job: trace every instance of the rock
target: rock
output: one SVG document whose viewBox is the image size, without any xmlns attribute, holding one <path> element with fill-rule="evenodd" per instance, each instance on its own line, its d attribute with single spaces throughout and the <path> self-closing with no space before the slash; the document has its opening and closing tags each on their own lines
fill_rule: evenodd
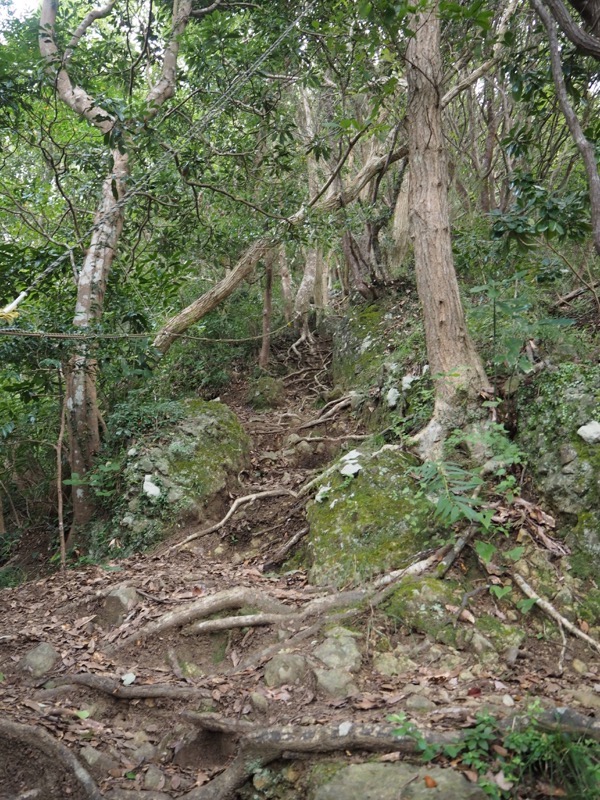
<svg viewBox="0 0 600 800">
<path fill-rule="evenodd" d="M 435 710 L 437 707 L 433 701 L 422 695 L 414 693 L 409 696 L 406 701 L 406 710 L 425 713 Z"/>
<path fill-rule="evenodd" d="M 98 621 L 101 625 L 112 626 L 120 626 L 128 614 L 135 606 L 140 598 L 133 587 L 122 586 L 115 589 L 109 593 L 98 616 Z"/>
<path fill-rule="evenodd" d="M 144 789 L 149 790 L 159 790 L 164 788 L 166 782 L 164 773 L 155 765 L 150 765 L 147 770 L 144 776 Z"/>
<path fill-rule="evenodd" d="M 402 763 L 364 763 L 346 766 L 336 772 L 332 779 L 324 783 L 318 767 L 314 768 L 311 780 L 313 792 L 308 794 L 316 800 L 399 800 L 400 792 L 402 800 L 486 800 L 486 795 L 480 787 L 470 783 L 458 772 L 429 765 L 419 766 Z M 437 785 L 430 789 L 425 782 L 425 776 L 429 776 Z"/>
<path fill-rule="evenodd" d="M 446 605 L 457 605 L 460 601 L 459 596 L 463 592 L 458 592 L 448 582 L 430 577 L 406 577 L 383 607 L 385 613 L 400 624 L 427 634 L 435 640 L 451 645 L 455 645 L 457 633 L 455 628 L 449 623 Z"/>
<path fill-rule="evenodd" d="M 252 706 L 258 713 L 265 714 L 268 712 L 269 706 L 269 702 L 265 696 L 258 692 L 250 692 L 249 699 Z"/>
<path fill-rule="evenodd" d="M 577 434 L 588 444 L 596 444 L 600 443 L 600 423 L 594 420 L 585 425 L 580 427 L 577 431 Z"/>
<path fill-rule="evenodd" d="M 60 659 L 60 654 L 50 643 L 42 642 L 26 654 L 19 663 L 19 669 L 24 672 L 29 674 L 32 678 L 37 679 L 41 677 L 51 670 Z"/>
<path fill-rule="evenodd" d="M 346 472 L 345 467 L 355 464 L 347 470 L 352 475 L 359 465 L 361 468 L 351 481 L 337 470 L 327 476 L 327 482 L 317 494 L 316 502 L 309 505 L 307 515 L 310 531 L 307 539 L 310 562 L 310 580 L 315 583 L 337 586 L 357 584 L 376 573 L 383 572 L 402 566 L 427 544 L 428 538 L 427 532 L 436 533 L 432 521 L 432 507 L 428 500 L 417 494 L 410 470 L 417 462 L 412 456 L 389 450 L 373 455 L 365 445 L 361 450 L 350 451 L 339 464 L 339 469 Z"/>
<path fill-rule="evenodd" d="M 151 474 L 145 474 L 142 487 L 142 492 L 148 496 L 152 498 L 156 498 L 160 497 L 162 492 L 160 487 L 155 483 Z"/>
<path fill-rule="evenodd" d="M 400 399 L 401 395 L 396 387 L 391 387 L 388 391 L 385 397 L 386 403 L 389 409 L 395 409 L 398 404 L 398 400 Z"/>
<path fill-rule="evenodd" d="M 359 671 L 362 661 L 362 657 L 352 632 L 342 628 L 334 628 L 326 633 L 326 640 L 314 649 L 314 655 L 330 668 L 339 668 L 354 672 Z"/>
<path fill-rule="evenodd" d="M 138 766 L 144 763 L 152 762 L 157 756 L 157 748 L 153 746 L 149 741 L 141 744 L 132 752 L 130 757 L 133 762 Z"/>
<path fill-rule="evenodd" d="M 267 686 L 271 688 L 275 688 L 285 685 L 292 685 L 300 683 L 306 676 L 309 671 L 309 667 L 305 658 L 299 654 L 281 653 L 272 658 L 265 667 L 264 679 Z"/>
<path fill-rule="evenodd" d="M 418 664 L 407 656 L 401 653 L 393 653 L 375 653 L 373 657 L 373 666 L 375 670 L 381 674 L 386 676 L 403 675 L 418 669 Z"/>
<path fill-rule="evenodd" d="M 573 691 L 572 696 L 574 700 L 582 705 L 585 709 L 590 710 L 600 711 L 600 694 L 586 689 L 581 689 Z"/>
<path fill-rule="evenodd" d="M 357 695 L 359 691 L 350 672 L 342 669 L 317 669 L 314 670 L 317 682 L 317 687 L 325 694 L 334 698 L 344 698 Z"/>
<path fill-rule="evenodd" d="M 517 442 L 528 457 L 528 464 L 537 492 L 546 508 L 558 518 L 557 529 L 570 545 L 573 552 L 571 564 L 583 578 L 589 575 L 600 554 L 600 461 L 598 409 L 600 401 L 600 366 L 596 364 L 563 363 L 558 368 L 540 373 L 530 385 L 524 385 L 518 394 L 519 429 Z"/>
<path fill-rule="evenodd" d="M 120 766 L 119 762 L 106 753 L 100 751 L 89 745 L 82 748 L 80 752 L 80 756 L 87 764 L 93 776 L 99 779 L 103 779 L 107 778 L 111 770 L 116 770 Z"/>
<path fill-rule="evenodd" d="M 573 670 L 579 674 L 585 674 L 589 672 L 589 668 L 588 664 L 576 658 L 574 658 L 571 664 Z"/>
</svg>

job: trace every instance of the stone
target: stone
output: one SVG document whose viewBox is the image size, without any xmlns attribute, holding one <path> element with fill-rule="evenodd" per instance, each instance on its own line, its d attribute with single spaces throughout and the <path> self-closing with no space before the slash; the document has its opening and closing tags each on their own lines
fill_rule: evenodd
<svg viewBox="0 0 600 800">
<path fill-rule="evenodd" d="M 299 654 L 281 653 L 272 658 L 265 667 L 264 679 L 267 686 L 271 688 L 276 688 L 285 685 L 292 685 L 300 683 L 306 676 L 309 671 L 309 667 L 305 658 Z"/>
<path fill-rule="evenodd" d="M 151 761 L 157 757 L 157 748 L 153 746 L 150 742 L 144 742 L 137 747 L 131 754 L 130 758 L 137 766 Z"/>
<path fill-rule="evenodd" d="M 101 610 L 98 616 L 98 621 L 101 625 L 112 626 L 117 626 L 121 625 L 125 618 L 138 602 L 139 597 L 134 587 L 122 586 L 111 591 L 107 597 Z"/>
<path fill-rule="evenodd" d="M 80 756 L 87 764 L 93 776 L 98 779 L 103 779 L 108 777 L 111 770 L 115 770 L 119 768 L 119 762 L 113 758 L 108 754 L 88 745 L 82 748 L 80 752 Z"/>
<path fill-rule="evenodd" d="M 32 678 L 37 679 L 41 677 L 50 671 L 60 659 L 60 654 L 50 643 L 42 642 L 26 654 L 19 663 L 19 669 L 24 672 L 29 674 Z"/>
<path fill-rule="evenodd" d="M 161 488 L 155 483 L 151 474 L 145 474 L 142 487 L 142 492 L 148 496 L 152 498 L 156 498 L 160 497 L 161 493 Z"/>
<path fill-rule="evenodd" d="M 600 423 L 594 420 L 585 425 L 580 427 L 577 431 L 577 433 L 587 444 L 596 444 L 600 443 Z"/>
<path fill-rule="evenodd" d="M 147 770 L 144 776 L 144 789 L 149 790 L 161 790 L 165 785 L 165 775 L 156 765 L 150 765 Z"/>
<path fill-rule="evenodd" d="M 600 711 L 600 694 L 586 689 L 581 689 L 573 691 L 572 696 L 575 701 L 582 705 L 585 709 L 590 710 Z"/>
<path fill-rule="evenodd" d="M 364 763 L 346 766 L 336 772 L 331 780 L 323 783 L 323 777 L 318 768 L 314 768 L 311 779 L 316 785 L 310 787 L 309 795 L 316 800 L 399 800 L 400 792 L 402 800 L 486 800 L 487 796 L 480 787 L 469 782 L 458 772 L 429 765 L 420 766 L 403 763 Z M 425 782 L 426 775 L 434 780 L 437 786 L 430 788 Z"/>
<path fill-rule="evenodd" d="M 391 387 L 386 394 L 385 398 L 388 408 L 392 409 L 396 408 L 398 404 L 398 400 L 400 399 L 401 395 L 399 391 L 396 387 Z"/>
<path fill-rule="evenodd" d="M 336 628 L 329 631 L 326 635 L 326 640 L 314 649 L 314 655 L 327 666 L 334 669 L 339 668 L 354 672 L 358 671 L 362 663 L 362 657 L 352 632 L 342 628 Z"/>
<path fill-rule="evenodd" d="M 249 699 L 251 704 L 255 711 L 262 714 L 267 714 L 269 707 L 269 703 L 266 697 L 262 694 L 258 692 L 250 692 Z"/>
<path fill-rule="evenodd" d="M 339 699 L 357 695 L 359 691 L 350 672 L 342 669 L 314 669 L 318 689 L 328 696 Z"/>
<path fill-rule="evenodd" d="M 586 674 L 589 670 L 588 664 L 584 662 L 579 659 L 574 658 L 571 665 L 573 670 L 579 674 Z"/>
<path fill-rule="evenodd" d="M 409 696 L 406 701 L 406 709 L 413 712 L 427 713 L 436 709 L 437 708 L 436 703 L 424 696 L 416 693 Z"/>
</svg>

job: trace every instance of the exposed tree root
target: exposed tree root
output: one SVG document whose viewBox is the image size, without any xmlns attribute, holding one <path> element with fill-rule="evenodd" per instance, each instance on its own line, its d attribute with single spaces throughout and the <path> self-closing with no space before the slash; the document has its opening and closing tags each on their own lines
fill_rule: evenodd
<svg viewBox="0 0 600 800">
<path fill-rule="evenodd" d="M 308 526 L 300 530 L 295 534 L 283 545 L 274 553 L 270 557 L 269 561 L 263 565 L 263 570 L 266 572 L 270 571 L 284 561 L 290 551 L 302 538 L 308 534 L 310 529 Z"/>
<path fill-rule="evenodd" d="M 68 748 L 59 742 L 43 729 L 39 727 L 34 727 L 3 720 L 0 724 L 0 737 L 12 741 L 26 745 L 34 750 L 41 751 L 44 755 L 60 764 L 68 774 L 74 778 L 89 800 L 102 800 L 102 796 L 92 777 Z M 35 761 L 31 766 L 32 778 L 35 774 Z"/>
<path fill-rule="evenodd" d="M 540 597 L 537 593 L 527 582 L 522 576 L 515 572 L 511 576 L 514 581 L 526 596 L 535 601 L 536 605 L 548 616 L 556 622 L 562 628 L 568 631 L 574 636 L 583 640 L 598 653 L 600 653 L 600 643 L 578 628 L 566 618 L 560 614 L 556 608 L 548 601 Z"/>
<path fill-rule="evenodd" d="M 342 410 L 351 406 L 352 402 L 352 398 L 350 396 L 346 396 L 335 402 L 335 404 L 324 413 L 322 413 L 319 417 L 309 421 L 300 426 L 297 430 L 304 430 L 308 428 L 315 427 L 326 422 L 331 420 L 334 417 Z"/>
<path fill-rule="evenodd" d="M 268 497 L 275 497 L 285 495 L 296 497 L 297 495 L 289 489 L 279 488 L 255 493 L 245 496 L 236 499 L 225 516 L 217 523 L 204 530 L 198 531 L 192 534 L 182 541 L 169 548 L 164 552 L 168 553 L 180 549 L 190 542 L 219 530 L 223 527 L 242 505 L 255 502 L 256 500 Z"/>
<path fill-rule="evenodd" d="M 182 687 L 165 684 L 137 685 L 126 686 L 119 682 L 106 677 L 88 673 L 68 675 L 52 680 L 57 687 L 63 686 L 80 685 L 112 696 L 118 699 L 123 699 L 127 700 L 149 698 L 192 699 L 211 697 L 210 690 L 189 686 Z"/>
<path fill-rule="evenodd" d="M 187 713 L 186 718 L 202 729 L 240 737 L 238 753 L 227 769 L 205 786 L 199 787 L 184 795 L 184 800 L 227 800 L 253 774 L 267 764 L 279 758 L 292 759 L 298 755 L 355 750 L 375 752 L 397 752 L 409 755 L 421 752 L 418 742 L 424 740 L 431 745 L 445 745 L 459 743 L 464 737 L 465 731 L 434 732 L 427 730 L 411 736 L 396 736 L 394 724 L 355 724 L 349 721 L 322 725 L 306 726 L 289 725 L 260 728 L 245 720 L 232 720 L 213 713 Z M 600 741 L 600 722 L 581 715 L 567 708 L 544 711 L 534 722 L 539 727 L 545 730 L 555 730 L 578 736 L 585 736 Z M 532 724 L 532 720 L 521 714 L 503 721 L 502 726 L 508 729 L 521 728 Z"/>
<path fill-rule="evenodd" d="M 105 653 L 111 654 L 128 645 L 142 641 L 150 636 L 175 627 L 181 627 L 199 618 L 209 616 L 224 610 L 246 606 L 255 607 L 269 613 L 286 613 L 290 608 L 263 593 L 247 587 L 237 587 L 203 597 L 183 607 L 164 614 L 156 620 L 147 624 L 134 633 L 106 648 Z"/>
</svg>

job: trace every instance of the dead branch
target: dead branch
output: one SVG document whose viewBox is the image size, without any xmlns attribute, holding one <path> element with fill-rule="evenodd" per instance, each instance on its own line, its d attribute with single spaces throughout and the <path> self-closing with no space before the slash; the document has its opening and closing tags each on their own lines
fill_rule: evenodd
<svg viewBox="0 0 600 800">
<path fill-rule="evenodd" d="M 600 653 L 600 643 L 582 631 L 566 618 L 560 614 L 556 608 L 548 601 L 540 597 L 537 593 L 527 582 L 522 576 L 515 572 L 511 576 L 514 581 L 526 596 L 535 601 L 536 605 L 548 616 L 556 622 L 561 627 L 567 630 L 574 636 L 583 640 L 598 653 Z"/>
<path fill-rule="evenodd" d="M 191 603 L 167 613 L 142 627 L 137 631 L 105 649 L 106 653 L 110 654 L 133 643 L 140 642 L 151 636 L 169 629 L 182 626 L 202 617 L 206 617 L 224 610 L 239 608 L 246 606 L 258 608 L 266 612 L 283 614 L 287 612 L 289 607 L 267 596 L 263 593 L 247 587 L 237 587 L 232 589 L 222 591 L 215 594 L 202 597 Z"/>
<path fill-rule="evenodd" d="M 180 542 L 167 549 L 166 553 L 180 549 L 190 542 L 221 529 L 237 511 L 240 506 L 249 503 L 254 503 L 257 499 L 261 499 L 267 497 L 275 497 L 284 495 L 288 495 L 296 498 L 297 496 L 294 492 L 288 489 L 281 488 L 259 492 L 244 496 L 236 499 L 223 519 L 208 528 L 190 535 Z"/>
<path fill-rule="evenodd" d="M 79 685 L 110 695 L 118 699 L 131 700 L 141 698 L 195 699 L 211 697 L 211 690 L 189 686 L 184 687 L 167 684 L 137 685 L 126 686 L 119 682 L 106 677 L 89 673 L 82 673 L 73 675 L 68 675 L 52 680 L 56 687 L 62 686 Z"/>
<path fill-rule="evenodd" d="M 102 796 L 90 774 L 75 757 L 68 748 L 56 740 L 42 728 L 20 724 L 5 720 L 0 720 L 0 738 L 25 745 L 42 753 L 53 761 L 58 762 L 75 780 L 83 795 L 90 800 L 102 800 Z M 32 783 L 36 781 L 35 756 L 33 756 L 33 762 L 31 766 L 31 779 Z"/>
<path fill-rule="evenodd" d="M 590 287 L 586 285 L 586 286 L 578 288 L 559 298 L 553 303 L 552 308 L 557 308 L 561 306 L 569 303 L 573 300 L 590 290 Z M 600 282 L 597 281 L 592 284 L 594 289 L 600 286 Z"/>
</svg>

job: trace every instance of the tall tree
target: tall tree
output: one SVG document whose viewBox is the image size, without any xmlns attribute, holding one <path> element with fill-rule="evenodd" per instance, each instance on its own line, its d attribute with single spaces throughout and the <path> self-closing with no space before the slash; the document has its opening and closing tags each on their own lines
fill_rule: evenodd
<svg viewBox="0 0 600 800">
<path fill-rule="evenodd" d="M 442 98 L 441 89 L 443 73 L 440 45 L 439 2 L 435 1 L 414 14 L 411 26 L 414 33 L 409 42 L 406 56 L 408 88 L 409 92 L 407 118 L 410 176 L 409 204 L 410 232 L 414 247 L 417 288 L 423 311 L 428 358 L 435 384 L 435 415 L 420 437 L 423 453 L 435 453 L 447 427 L 463 423 L 465 407 L 473 403 L 479 393 L 488 390 L 489 384 L 483 365 L 467 329 L 453 259 L 448 201 L 448 168 L 442 124 Z"/>
<path fill-rule="evenodd" d="M 85 330 L 101 319 L 107 282 L 123 227 L 126 184 L 130 169 L 130 155 L 127 138 L 119 128 L 117 116 L 72 79 L 69 68 L 75 50 L 95 22 L 109 16 L 113 10 L 114 0 L 102 7 L 92 10 L 84 17 L 64 49 L 60 51 L 57 35 L 58 0 L 43 0 L 40 19 L 39 47 L 57 96 L 70 109 L 101 132 L 110 149 L 110 169 L 102 185 L 91 236 L 77 280 L 77 296 L 72 325 Z M 86 479 L 100 445 L 99 416 L 97 393 L 97 364 L 87 345 L 83 344 L 71 359 L 67 371 L 66 405 L 68 413 L 71 471 L 78 479 L 73 495 L 73 532 L 91 519 L 93 511 L 92 497 Z M 175 91 L 180 40 L 192 13 L 192 0 L 175 0 L 172 13 L 171 29 L 164 44 L 161 69 L 146 96 L 139 124 L 148 123 Z"/>
</svg>

